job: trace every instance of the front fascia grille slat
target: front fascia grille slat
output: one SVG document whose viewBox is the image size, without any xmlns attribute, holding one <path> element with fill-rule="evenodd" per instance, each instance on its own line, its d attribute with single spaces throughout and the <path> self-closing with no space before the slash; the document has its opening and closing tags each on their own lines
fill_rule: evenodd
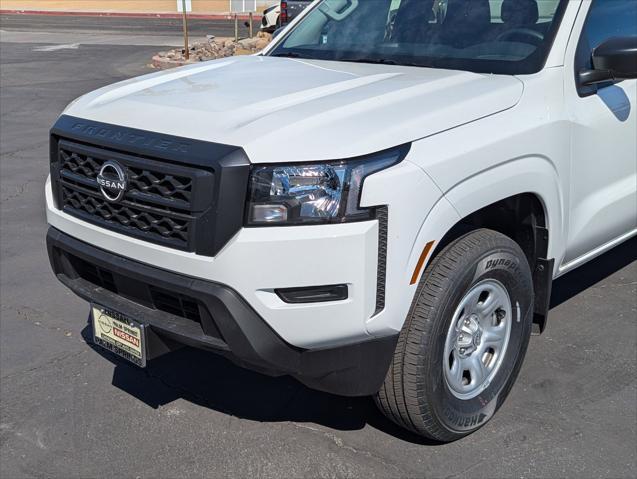
<svg viewBox="0 0 637 479">
<path fill-rule="evenodd" d="M 188 210 L 188 205 L 186 202 L 179 200 L 171 200 L 159 199 L 151 195 L 141 192 L 137 190 L 129 190 L 127 196 L 128 200 L 136 202 L 146 203 L 150 203 L 154 204 L 158 206 L 164 207 L 169 210 Z"/>
<path fill-rule="evenodd" d="M 82 177 L 95 179 L 103 163 L 103 160 L 98 160 L 88 155 L 81 155 L 60 147 L 59 154 L 62 172 L 69 172 Z"/>
<path fill-rule="evenodd" d="M 151 296 L 154 304 L 157 309 L 179 316 L 199 322 L 201 322 L 201 317 L 198 303 L 194 300 L 181 295 L 162 290 L 151 286 L 150 289 Z"/>
<path fill-rule="evenodd" d="M 191 178 L 153 172 L 140 168 L 128 167 L 130 187 L 130 191 L 136 191 L 140 193 L 148 195 L 149 197 L 158 196 L 165 199 L 167 197 L 176 201 L 180 201 L 187 205 L 191 202 L 193 182 Z"/>
<path fill-rule="evenodd" d="M 68 256 L 68 259 L 79 276 L 88 281 L 98 286 L 117 294 L 118 291 L 113 274 L 111 272 L 96 265 L 91 264 L 73 256 Z"/>
<path fill-rule="evenodd" d="M 61 184 L 63 188 L 66 188 L 83 194 L 105 202 L 115 207 L 125 206 L 138 209 L 151 214 L 163 215 L 171 218 L 184 221 L 193 219 L 193 216 L 186 212 L 177 209 L 175 210 L 171 210 L 157 207 L 150 203 L 149 204 L 142 202 L 126 200 L 127 199 L 115 204 L 106 202 L 100 193 L 85 187 L 68 183 L 64 181 Z"/>
<path fill-rule="evenodd" d="M 123 203 L 119 204 L 112 204 L 97 196 L 87 194 L 80 191 L 67 188 L 63 185 L 62 190 L 64 211 L 94 224 L 132 236 L 145 238 L 152 237 L 157 242 L 181 249 L 187 249 L 189 228 L 192 220 L 162 215 L 136 208 Z"/>
<path fill-rule="evenodd" d="M 66 170 L 62 170 L 60 173 L 61 178 L 65 181 L 71 183 L 80 184 L 90 188 L 95 191 L 96 191 L 98 187 L 97 182 L 95 179 Z"/>
</svg>

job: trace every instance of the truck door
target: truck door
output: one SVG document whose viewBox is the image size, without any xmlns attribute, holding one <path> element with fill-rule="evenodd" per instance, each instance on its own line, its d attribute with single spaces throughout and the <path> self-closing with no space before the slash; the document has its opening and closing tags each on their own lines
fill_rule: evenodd
<svg viewBox="0 0 637 479">
<path fill-rule="evenodd" d="M 637 35 L 637 2 L 632 0 L 594 0 L 583 2 L 583 9 L 590 5 L 574 56 L 575 75 L 566 74 L 565 94 L 572 124 L 571 149 L 570 218 L 565 263 L 573 261 L 635 230 L 637 225 L 637 80 L 627 80 L 589 86 L 578 86 L 577 74 L 581 69 L 592 68 L 591 56 L 593 49 L 612 37 Z M 566 69 L 571 64 L 567 55 Z"/>
</svg>

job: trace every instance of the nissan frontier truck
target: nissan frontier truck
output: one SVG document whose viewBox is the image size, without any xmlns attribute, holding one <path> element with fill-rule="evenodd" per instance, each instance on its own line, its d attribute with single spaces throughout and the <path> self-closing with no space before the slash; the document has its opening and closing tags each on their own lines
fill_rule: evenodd
<svg viewBox="0 0 637 479">
<path fill-rule="evenodd" d="M 317 0 L 285 28 L 261 54 L 215 60 L 135 78 L 88 93 L 68 106 L 50 132 L 50 178 L 46 181 L 47 247 L 56 278 L 89 303 L 93 342 L 139 366 L 184 345 L 224 355 L 240 366 L 274 376 L 289 375 L 311 388 L 345 396 L 373 396 L 380 410 L 398 425 L 436 441 L 453 441 L 476 430 L 492 418 L 512 390 L 532 334 L 546 328 L 552 281 L 637 234 L 637 1 L 614 0 Z"/>
</svg>

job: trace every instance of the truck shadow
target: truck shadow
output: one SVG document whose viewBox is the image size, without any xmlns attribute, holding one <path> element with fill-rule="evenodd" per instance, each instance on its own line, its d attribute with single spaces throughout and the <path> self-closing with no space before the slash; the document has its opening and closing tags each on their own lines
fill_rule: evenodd
<svg viewBox="0 0 637 479">
<path fill-rule="evenodd" d="M 637 260 L 637 237 L 634 237 L 597 258 L 557 279 L 553 283 L 553 287 L 551 296 L 550 307 L 552 309 L 556 307 L 589 288 L 619 270 Z M 550 317 L 548 325 L 550 329 Z"/>
<path fill-rule="evenodd" d="M 154 360 L 143 370 L 124 362 L 110 353 L 92 345 L 90 326 L 81 331 L 84 339 L 99 354 L 115 364 L 112 384 L 153 408 L 157 408 L 181 398 L 207 408 L 240 418 L 263 422 L 284 422 L 313 423 L 338 430 L 359 430 L 367 425 L 402 440 L 423 445 L 438 445 L 405 431 L 386 419 L 376 408 L 371 398 L 347 398 L 311 390 L 290 377 L 269 377 L 240 368 L 228 360 L 209 352 L 188 348 L 184 348 Z M 634 261 L 637 255 L 637 239 L 633 239 L 580 268 L 576 272 L 565 275 L 554 282 L 551 307 L 556 307 Z"/>
<path fill-rule="evenodd" d="M 141 369 L 125 362 L 111 353 L 91 344 L 91 328 L 87 325 L 82 332 L 82 336 L 92 349 L 115 365 L 112 384 L 153 408 L 157 408 L 181 398 L 207 408 L 240 418 L 263 422 L 291 422 L 319 424 L 337 430 L 360 430 L 367 424 L 386 433 L 410 442 L 422 444 L 436 444 L 404 431 L 381 415 L 370 397 L 354 398 L 342 397 L 309 389 L 290 376 L 270 377 L 238 367 L 229 360 L 212 353 L 192 348 L 184 348 L 150 361 L 146 369 Z"/>
</svg>

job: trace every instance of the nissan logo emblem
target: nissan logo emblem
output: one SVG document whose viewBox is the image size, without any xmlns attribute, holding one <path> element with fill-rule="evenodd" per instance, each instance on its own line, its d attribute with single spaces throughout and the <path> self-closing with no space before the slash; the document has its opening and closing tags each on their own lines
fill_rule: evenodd
<svg viewBox="0 0 637 479">
<path fill-rule="evenodd" d="M 110 202 L 119 202 L 125 195 L 128 185 L 127 177 L 123 167 L 118 163 L 114 161 L 106 161 L 102 166 L 96 179 L 101 192 L 104 198 Z"/>
</svg>

